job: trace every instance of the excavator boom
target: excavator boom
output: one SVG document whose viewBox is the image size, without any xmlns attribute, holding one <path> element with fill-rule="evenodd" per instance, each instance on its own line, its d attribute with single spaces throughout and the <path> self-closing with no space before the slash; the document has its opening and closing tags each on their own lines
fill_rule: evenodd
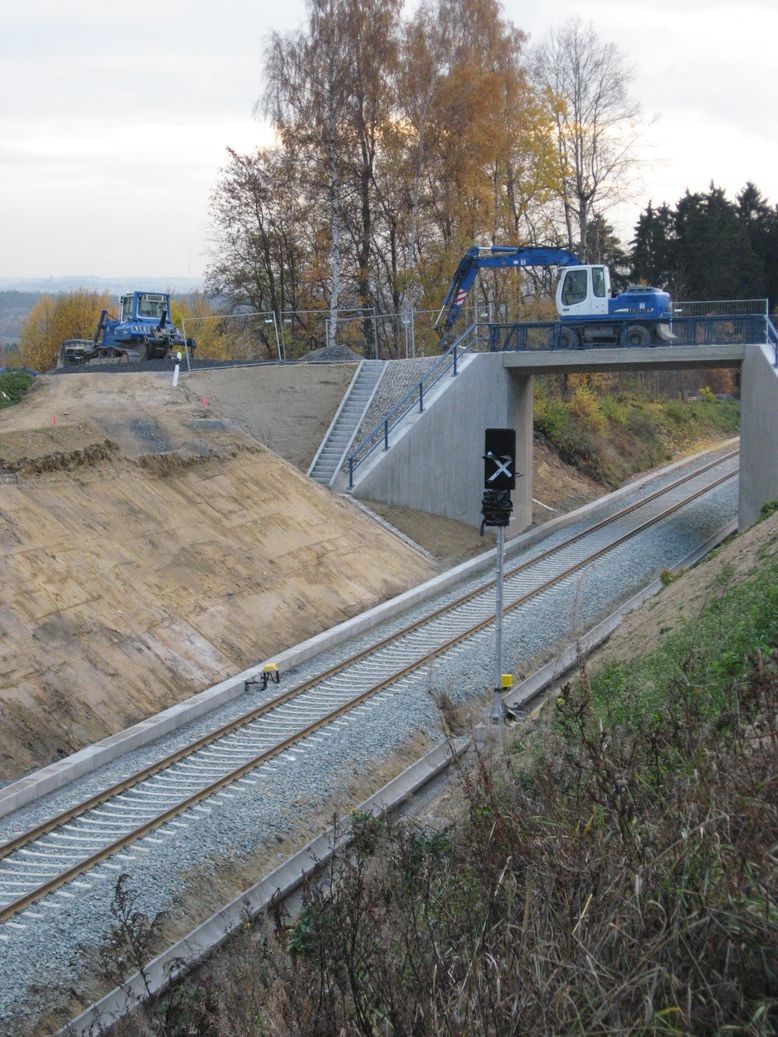
<svg viewBox="0 0 778 1037">
<path fill-rule="evenodd" d="M 551 247 L 531 247 L 500 245 L 493 245 L 488 247 L 473 247 L 463 256 L 458 265 L 434 327 L 445 344 L 450 335 L 450 331 L 460 312 L 480 269 L 534 266 L 571 266 L 580 264 L 578 257 L 568 250 Z"/>
</svg>

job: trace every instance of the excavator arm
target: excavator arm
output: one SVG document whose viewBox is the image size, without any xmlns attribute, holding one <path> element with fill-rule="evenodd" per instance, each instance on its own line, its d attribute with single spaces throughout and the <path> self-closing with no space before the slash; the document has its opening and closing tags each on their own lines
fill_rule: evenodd
<svg viewBox="0 0 778 1037">
<path fill-rule="evenodd" d="M 451 338 L 451 330 L 481 269 L 494 268 L 534 266 L 563 266 L 580 265 L 579 259 L 571 251 L 550 247 L 493 246 L 487 247 L 472 247 L 460 260 L 434 326 L 440 337 L 442 346 L 448 346 Z"/>
</svg>

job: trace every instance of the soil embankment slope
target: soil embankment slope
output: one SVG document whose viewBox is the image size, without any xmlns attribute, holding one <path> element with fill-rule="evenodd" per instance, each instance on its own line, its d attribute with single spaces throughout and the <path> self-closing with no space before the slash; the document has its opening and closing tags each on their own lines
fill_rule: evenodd
<svg viewBox="0 0 778 1037">
<path fill-rule="evenodd" d="M 431 571 L 425 558 L 371 522 L 364 514 L 318 487 L 234 423 L 216 416 L 191 391 L 171 389 L 168 376 L 141 374 L 60 376 L 41 379 L 25 402 L 0 414 L 0 554 L 4 576 L 0 590 L 0 777 L 5 781 L 166 707 L 425 578 Z"/>
<path fill-rule="evenodd" d="M 185 379 L 186 389 L 222 414 L 228 416 L 258 440 L 301 470 L 306 471 L 355 372 L 357 365 L 348 363 L 328 364 L 303 363 L 305 364 L 196 371 Z"/>
</svg>

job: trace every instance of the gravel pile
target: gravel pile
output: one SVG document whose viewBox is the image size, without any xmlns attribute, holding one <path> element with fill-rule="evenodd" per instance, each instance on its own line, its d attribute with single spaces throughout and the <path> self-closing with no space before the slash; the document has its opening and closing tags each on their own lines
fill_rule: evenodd
<svg viewBox="0 0 778 1037">
<path fill-rule="evenodd" d="M 341 344 L 333 344 L 310 352 L 305 358 L 305 361 L 311 363 L 333 363 L 358 362 L 363 358 L 346 346 Z"/>
<path fill-rule="evenodd" d="M 102 878 L 83 880 L 90 888 L 67 887 L 15 920 L 25 928 L 0 927 L 4 979 L 0 991 L 0 1032 L 25 1032 L 18 1006 L 28 1004 L 44 1009 L 39 983 L 44 975 L 52 996 L 78 985 L 78 975 L 88 958 L 74 948 L 106 940 L 109 933 L 110 907 L 118 874 L 125 870 L 139 896 L 137 907 L 151 915 L 161 910 L 174 910 L 191 871 L 218 873 L 224 862 L 269 847 L 293 832 L 307 810 L 323 807 L 351 778 L 372 773 L 376 763 L 420 733 L 439 741 L 442 731 L 434 697 L 444 691 L 454 702 L 468 702 L 482 695 L 492 684 L 494 633 L 491 626 L 447 656 L 361 706 L 342 721 L 251 774 L 250 780 L 232 786 L 132 848 L 97 870 Z M 611 551 L 584 571 L 535 597 L 526 606 L 506 616 L 503 647 L 506 672 L 527 669 L 533 657 L 555 651 L 691 551 L 737 514 L 737 483 L 735 479 L 674 516 L 664 527 L 645 530 L 633 543 Z M 432 607 L 429 602 L 366 636 L 321 656 L 283 678 L 289 687 L 418 617 Z M 139 751 L 79 784 L 81 788 L 107 784 L 109 772 L 132 771 L 191 738 L 198 728 L 216 726 L 215 713 L 156 745 Z M 13 828 L 52 811 L 74 793 L 74 786 L 0 824 L 0 838 L 7 838 Z M 218 722 L 254 707 L 262 696 L 252 692 L 219 711 Z M 527 550 L 521 557 L 531 557 L 571 535 L 577 527 L 573 525 Z M 643 494 L 678 475 L 658 477 Z M 442 597 L 445 601 L 468 589 L 465 583 Z M 579 525 L 587 528 L 595 519 L 590 514 Z M 197 824 L 199 814 L 208 820 Z"/>
</svg>

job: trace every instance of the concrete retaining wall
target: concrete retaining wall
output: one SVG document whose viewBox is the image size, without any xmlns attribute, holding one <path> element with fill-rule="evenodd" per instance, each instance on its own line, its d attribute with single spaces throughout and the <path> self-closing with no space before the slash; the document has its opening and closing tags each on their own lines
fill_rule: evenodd
<svg viewBox="0 0 778 1037">
<path fill-rule="evenodd" d="M 742 532 L 758 519 L 761 506 L 768 501 L 778 499 L 778 370 L 773 366 L 774 354 L 772 347 L 752 345 L 746 348 L 742 366 L 741 387 L 741 442 L 739 508 L 739 528 Z"/>
<path fill-rule="evenodd" d="M 357 498 L 400 506 L 445 516 L 477 527 L 480 523 L 483 476 L 484 431 L 487 427 L 514 428 L 517 433 L 517 472 L 522 473 L 513 496 L 515 522 L 521 530 L 531 525 L 532 503 L 532 376 L 505 372 L 500 354 L 480 354 L 472 357 L 438 400 L 415 421 L 405 434 L 357 483 L 353 493 Z"/>
</svg>

